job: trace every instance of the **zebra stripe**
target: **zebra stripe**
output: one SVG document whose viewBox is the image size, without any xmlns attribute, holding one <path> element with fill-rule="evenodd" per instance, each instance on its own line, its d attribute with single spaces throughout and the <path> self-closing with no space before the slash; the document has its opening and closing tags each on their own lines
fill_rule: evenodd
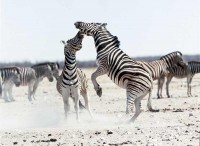
<svg viewBox="0 0 200 146">
<path fill-rule="evenodd" d="M 62 41 L 62 42 L 64 45 L 65 62 L 64 67 L 60 76 L 57 81 L 57 90 L 62 96 L 64 104 L 65 116 L 67 119 L 67 115 L 69 110 L 69 96 L 70 98 L 71 96 L 75 103 L 76 117 L 78 121 L 79 117 L 79 104 L 82 105 L 79 101 L 79 97 L 78 88 L 80 88 L 80 93 L 83 97 L 85 102 L 85 107 L 88 111 L 91 116 L 90 108 L 88 103 L 87 86 L 87 80 L 85 75 L 78 67 L 77 69 L 76 58 L 76 52 L 80 50 L 82 48 L 82 44 L 83 36 L 79 31 L 76 36 L 73 38 L 67 41 L 68 42 Z"/>
<path fill-rule="evenodd" d="M 106 24 L 96 23 L 92 23 L 76 22 L 75 27 L 80 30 L 84 34 L 89 36 L 93 36 L 97 53 L 97 62 L 98 66 L 97 70 L 93 73 L 91 77 L 93 84 L 98 96 L 102 96 L 102 90 L 96 80 L 97 77 L 106 74 L 109 76 L 114 83 L 123 88 L 126 89 L 127 95 L 127 100 L 126 113 L 130 112 L 134 103 L 135 103 L 136 111 L 134 116 L 130 120 L 130 122 L 134 122 L 137 117 L 141 112 L 140 105 L 140 101 L 149 93 L 151 93 L 152 87 L 152 78 L 147 68 L 140 63 L 132 59 L 122 51 L 119 47 L 120 43 L 117 37 L 112 35 L 106 28 Z"/>
</svg>

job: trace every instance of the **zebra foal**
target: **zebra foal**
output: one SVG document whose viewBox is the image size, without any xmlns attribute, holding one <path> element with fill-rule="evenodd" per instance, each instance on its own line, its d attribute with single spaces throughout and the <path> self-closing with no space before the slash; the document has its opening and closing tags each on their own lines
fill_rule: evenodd
<svg viewBox="0 0 200 146">
<path fill-rule="evenodd" d="M 77 22 L 73 25 L 83 33 L 88 36 L 93 36 L 97 54 L 97 64 L 98 66 L 96 71 L 92 74 L 91 78 L 95 89 L 98 96 L 102 96 L 102 89 L 98 83 L 97 84 L 96 78 L 102 75 L 107 74 L 113 82 L 122 88 L 126 89 L 127 99 L 126 113 L 128 114 L 132 109 L 133 104 L 135 103 L 136 111 L 133 117 L 128 122 L 134 122 L 138 115 L 142 112 L 140 108 L 140 102 L 149 92 L 149 96 L 152 90 L 152 78 L 147 68 L 140 63 L 132 59 L 119 48 L 120 43 L 117 37 L 112 35 L 105 27 L 108 24 L 102 23 L 91 23 Z"/>
<path fill-rule="evenodd" d="M 20 69 L 17 67 L 6 67 L 4 68 L 0 68 L 0 91 L 1 89 L 0 94 L 1 97 L 3 93 L 3 98 L 5 101 L 6 102 L 14 101 L 14 99 L 10 93 L 8 93 L 8 96 L 6 91 L 7 89 L 6 85 L 10 85 L 12 84 L 18 87 L 20 84 Z"/>
<path fill-rule="evenodd" d="M 92 117 L 90 110 L 87 92 L 87 80 L 85 75 L 78 67 L 77 69 L 76 60 L 76 52 L 80 50 L 82 47 L 82 42 L 84 35 L 79 32 L 78 32 L 75 37 L 67 41 L 68 42 L 62 41 L 63 45 L 64 43 L 64 48 L 65 62 L 64 67 L 60 76 L 57 81 L 57 90 L 62 96 L 64 104 L 65 116 L 67 119 L 67 115 L 70 108 L 69 101 L 69 97 L 70 97 L 74 100 L 75 104 L 74 109 L 75 107 L 76 115 L 76 119 L 79 120 L 79 91 L 78 91 L 80 88 L 80 93 L 83 97 L 85 102 L 85 107 L 88 111 L 91 117 Z"/>
</svg>

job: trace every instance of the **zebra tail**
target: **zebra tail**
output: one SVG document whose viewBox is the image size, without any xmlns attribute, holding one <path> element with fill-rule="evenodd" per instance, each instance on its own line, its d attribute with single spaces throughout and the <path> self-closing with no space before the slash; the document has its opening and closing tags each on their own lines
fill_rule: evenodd
<svg viewBox="0 0 200 146">
<path fill-rule="evenodd" d="M 85 107 L 79 99 L 79 107 L 81 110 L 86 109 Z"/>
</svg>

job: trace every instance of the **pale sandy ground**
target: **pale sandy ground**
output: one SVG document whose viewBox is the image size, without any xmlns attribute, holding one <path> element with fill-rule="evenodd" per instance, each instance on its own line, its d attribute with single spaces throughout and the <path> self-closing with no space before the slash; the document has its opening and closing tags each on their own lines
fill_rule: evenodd
<svg viewBox="0 0 200 146">
<path fill-rule="evenodd" d="M 0 146 L 24 145 L 25 146 L 49 146 L 82 145 L 86 146 L 105 145 L 110 145 L 115 146 L 119 145 L 164 146 L 172 145 L 177 146 L 185 146 L 189 145 L 196 146 L 200 146 L 200 97 L 200 75 L 195 76 L 192 83 L 192 89 L 193 97 L 188 98 L 186 92 L 186 79 L 173 79 L 170 85 L 170 92 L 173 98 L 156 99 L 157 85 L 154 81 L 153 99 L 152 101 L 153 107 L 161 110 L 160 112 L 156 113 L 149 112 L 146 107 L 147 101 L 147 96 L 142 102 L 142 107 L 144 111 L 132 125 L 122 124 L 127 121 L 127 118 L 121 118 L 125 113 L 126 99 L 125 94 L 125 90 L 118 87 L 105 75 L 97 78 L 103 89 L 103 94 L 101 98 L 98 97 L 95 92 L 91 83 L 90 76 L 94 69 L 83 69 L 89 80 L 89 90 L 91 110 L 92 110 L 94 117 L 93 121 L 85 110 L 80 113 L 80 122 L 76 122 L 73 102 L 71 102 L 71 110 L 67 122 L 64 118 L 64 112 L 62 99 L 57 92 L 55 86 L 56 82 L 50 83 L 45 79 L 38 88 L 36 95 L 37 101 L 30 103 L 27 98 L 27 87 L 14 88 L 14 93 L 16 101 L 11 103 L 6 103 L 2 100 L 0 100 Z"/>
</svg>

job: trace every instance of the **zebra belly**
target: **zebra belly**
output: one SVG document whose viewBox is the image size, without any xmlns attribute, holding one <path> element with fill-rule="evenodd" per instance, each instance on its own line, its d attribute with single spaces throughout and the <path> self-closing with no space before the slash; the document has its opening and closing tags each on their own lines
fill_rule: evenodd
<svg viewBox="0 0 200 146">
<path fill-rule="evenodd" d="M 140 86 L 142 84 L 144 84 L 147 88 L 151 88 L 152 82 L 152 78 L 151 78 L 149 73 L 147 71 L 132 67 L 127 67 L 127 68 L 110 71 L 111 72 L 113 73 L 108 74 L 108 75 L 113 82 L 120 87 L 126 89 L 128 84 L 134 84 Z"/>
</svg>

